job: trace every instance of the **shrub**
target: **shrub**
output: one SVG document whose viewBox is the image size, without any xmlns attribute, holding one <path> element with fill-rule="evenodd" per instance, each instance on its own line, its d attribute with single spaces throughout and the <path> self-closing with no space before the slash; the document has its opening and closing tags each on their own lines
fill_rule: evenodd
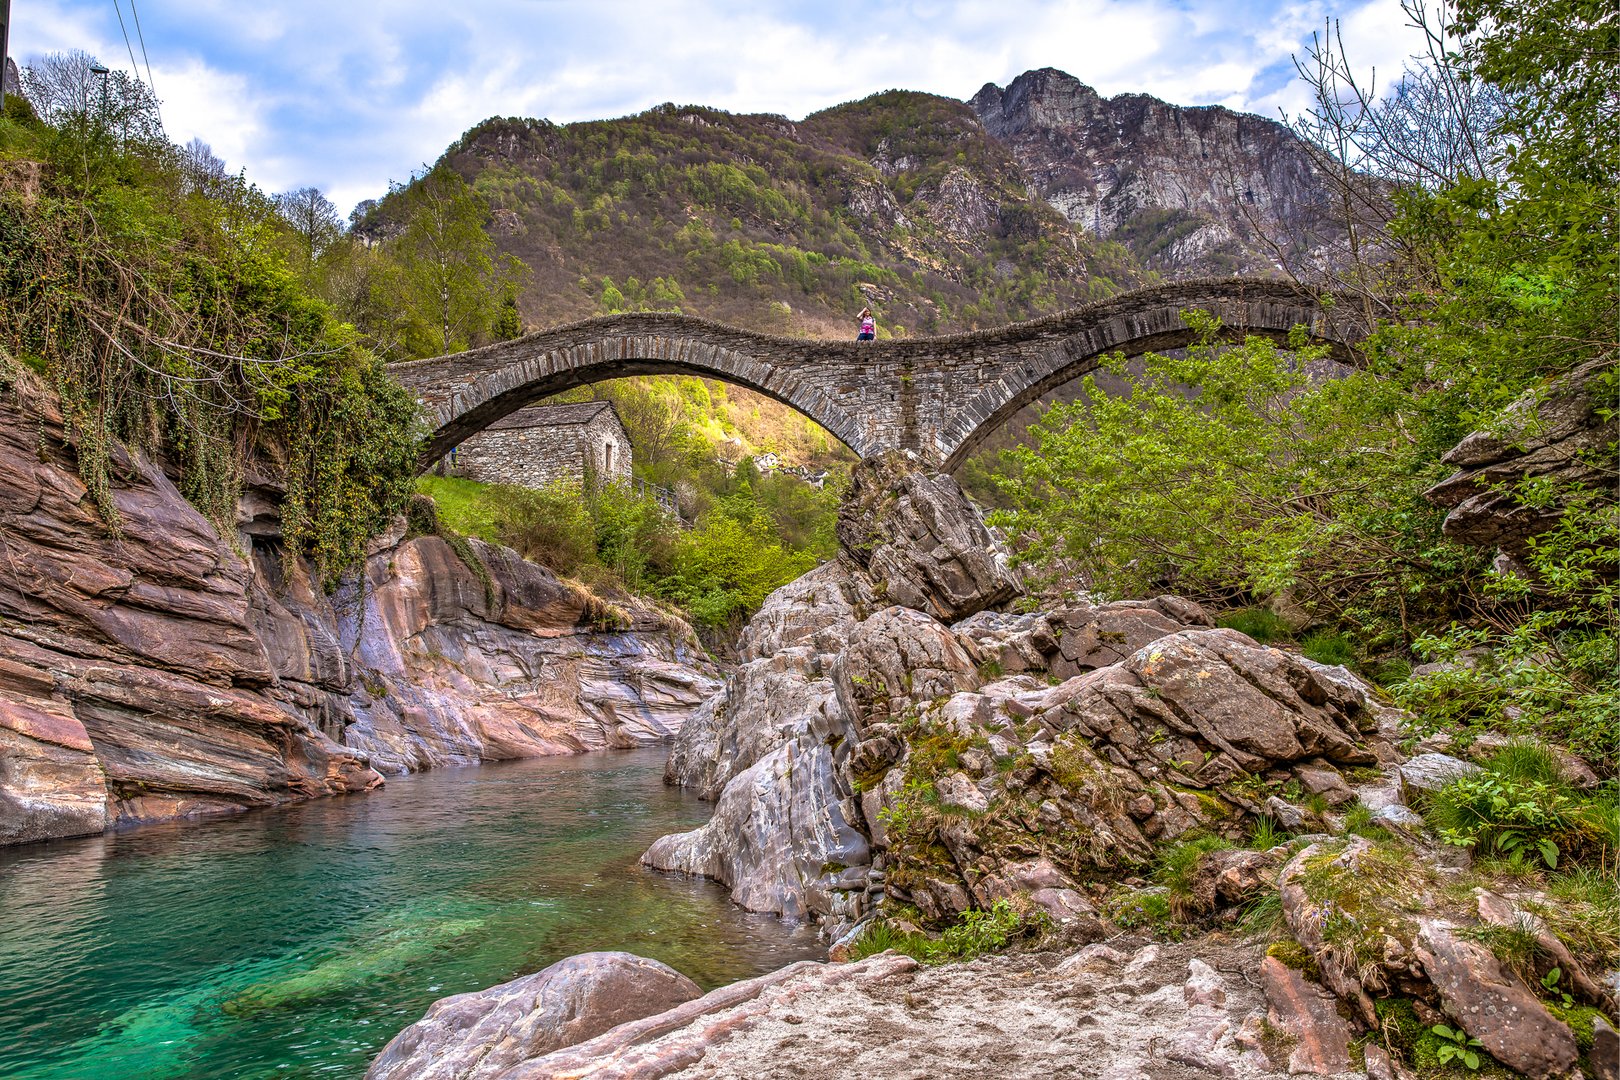
<svg viewBox="0 0 1620 1080">
<path fill-rule="evenodd" d="M 936 939 L 920 933 L 899 931 L 883 920 L 874 921 L 850 949 L 851 959 L 859 959 L 892 949 L 926 963 L 941 963 L 970 959 L 977 956 L 1003 950 L 1016 941 L 1038 937 L 1050 928 L 1050 920 L 1039 911 L 1022 911 L 1007 899 L 997 899 L 988 910 L 977 909 L 961 912 L 957 922 Z"/>
<path fill-rule="evenodd" d="M 1430 797 L 1426 817 L 1446 843 L 1502 855 L 1534 850 L 1550 868 L 1557 870 L 1558 858 L 1570 848 L 1584 844 L 1583 804 L 1567 786 L 1544 780 L 1527 780 L 1490 771 L 1454 779 Z"/>
<path fill-rule="evenodd" d="M 588 564 L 596 561 L 596 526 L 579 489 L 570 485 L 554 485 L 542 490 L 512 487 L 502 488 L 494 507 L 494 527 L 499 540 L 526 558 L 547 567 L 560 576 L 575 576 Z"/>
<path fill-rule="evenodd" d="M 963 959 L 1004 949 L 1016 939 L 1039 936 L 1049 925 L 1047 918 L 1039 912 L 1020 912 L 1007 899 L 996 899 L 989 910 L 971 910 L 962 913 L 957 924 L 945 931 L 940 940 L 941 953 L 953 959 Z"/>
<path fill-rule="evenodd" d="M 1108 910 L 1111 919 L 1123 929 L 1149 928 L 1158 931 L 1167 931 L 1173 920 L 1169 890 L 1162 888 L 1156 888 L 1133 890 L 1111 899 Z"/>
</svg>

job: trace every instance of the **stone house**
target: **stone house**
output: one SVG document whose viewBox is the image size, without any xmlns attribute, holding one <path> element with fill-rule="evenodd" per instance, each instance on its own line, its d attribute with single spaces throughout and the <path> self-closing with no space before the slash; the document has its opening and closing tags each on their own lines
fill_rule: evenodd
<svg viewBox="0 0 1620 1080">
<path fill-rule="evenodd" d="M 538 488 L 559 482 L 587 485 L 627 480 L 631 477 L 632 451 L 630 439 L 613 406 L 604 400 L 571 404 L 530 406 L 513 413 L 458 445 L 447 460 L 448 472 L 478 481 Z"/>
</svg>

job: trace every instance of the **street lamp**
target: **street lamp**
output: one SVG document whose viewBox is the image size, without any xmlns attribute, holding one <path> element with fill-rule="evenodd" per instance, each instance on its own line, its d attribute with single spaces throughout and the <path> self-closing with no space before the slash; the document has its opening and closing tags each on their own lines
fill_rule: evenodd
<svg viewBox="0 0 1620 1080">
<path fill-rule="evenodd" d="M 104 124 L 106 120 L 108 77 L 110 73 L 110 68 L 97 64 L 91 66 L 89 70 L 92 75 L 101 76 L 101 100 L 100 119 Z"/>
</svg>

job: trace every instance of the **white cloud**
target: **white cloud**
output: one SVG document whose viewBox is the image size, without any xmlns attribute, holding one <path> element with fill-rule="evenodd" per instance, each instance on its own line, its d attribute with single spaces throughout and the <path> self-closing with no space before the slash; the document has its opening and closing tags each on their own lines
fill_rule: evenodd
<svg viewBox="0 0 1620 1080">
<path fill-rule="evenodd" d="M 1296 112 L 1306 99 L 1299 85 L 1278 86 L 1276 72 L 1331 12 L 1342 11 L 1347 44 L 1386 80 L 1417 45 L 1396 0 L 1363 0 L 1332 7 L 1327 0 L 1273 0 L 1263 6 L 1220 0 L 893 0 L 824 0 L 820 6 L 708 0 L 651 4 L 626 0 L 390 0 L 285 0 L 268 6 L 231 0 L 144 0 L 141 17 L 171 136 L 199 136 L 266 189 L 316 183 L 345 207 L 438 156 L 459 133 L 491 115 L 538 115 L 562 122 L 624 115 L 664 101 L 800 116 L 892 87 L 966 98 L 988 80 L 1002 84 L 1031 67 L 1060 67 L 1107 95 L 1141 91 L 1183 104 L 1219 103 L 1275 117 L 1279 106 Z M 42 0 L 16 12 L 16 52 L 86 48 L 112 64 L 127 54 L 114 16 L 100 0 Z"/>
<path fill-rule="evenodd" d="M 264 160 L 263 152 L 267 139 L 265 124 L 246 75 L 219 72 L 192 58 L 177 67 L 154 66 L 152 80 L 164 90 L 162 109 L 165 129 L 172 140 L 182 145 L 194 138 L 205 140 L 233 172 L 251 160 Z M 277 178 L 255 175 L 255 181 L 273 189 L 282 186 Z"/>
</svg>

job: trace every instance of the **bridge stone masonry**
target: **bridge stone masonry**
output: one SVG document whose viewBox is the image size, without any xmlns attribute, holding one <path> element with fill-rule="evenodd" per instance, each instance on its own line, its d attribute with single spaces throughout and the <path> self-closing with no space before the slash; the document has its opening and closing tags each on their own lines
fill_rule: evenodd
<svg viewBox="0 0 1620 1080">
<path fill-rule="evenodd" d="M 930 464 L 952 470 L 1011 415 L 1060 385 L 1094 370 L 1104 356 L 1117 352 L 1133 355 L 1184 347 L 1196 338 L 1181 313 L 1197 309 L 1216 315 L 1233 338 L 1255 333 L 1282 340 L 1299 325 L 1348 363 L 1365 334 L 1353 306 L 1287 282 L 1224 278 L 1151 287 L 1029 322 L 948 336 L 868 342 L 791 339 L 755 333 L 694 317 L 661 313 L 610 315 L 536 333 L 469 352 L 394 365 L 390 370 L 426 407 L 433 430 L 422 455 L 425 468 L 462 441 L 525 405 L 575 386 L 632 375 L 689 374 L 741 385 L 781 401 L 817 421 L 863 458 L 887 449 L 908 449 Z"/>
</svg>

